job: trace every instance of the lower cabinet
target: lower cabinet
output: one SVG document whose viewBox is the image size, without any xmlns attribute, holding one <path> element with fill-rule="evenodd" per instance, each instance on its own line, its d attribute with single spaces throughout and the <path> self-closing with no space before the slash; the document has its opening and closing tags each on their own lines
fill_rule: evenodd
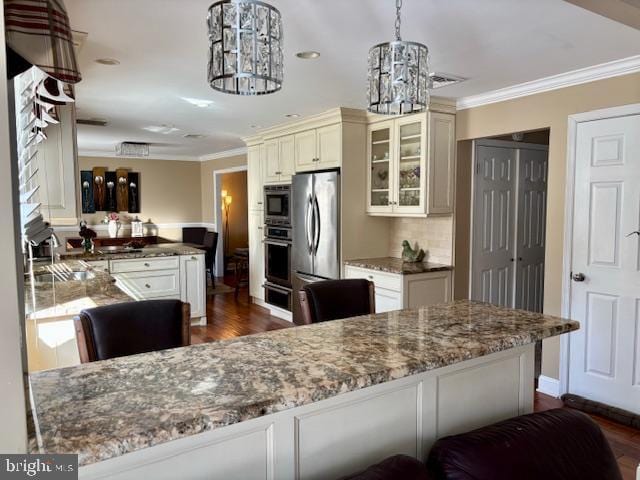
<svg viewBox="0 0 640 480">
<path fill-rule="evenodd" d="M 264 224 L 262 211 L 249 211 L 249 218 L 249 284 L 250 296 L 254 299 L 264 301 L 265 297 L 263 285 L 265 280 L 264 278 L 265 268 L 264 257 L 263 232 Z"/>
<path fill-rule="evenodd" d="M 115 279 L 118 287 L 134 299 L 138 300 L 157 299 L 177 299 L 190 304 L 191 318 L 206 322 L 206 277 L 205 258 L 204 254 L 167 257 L 113 260 L 109 261 L 108 270 Z M 104 262 L 92 262 L 94 267 L 104 270 Z"/>
<path fill-rule="evenodd" d="M 180 292 L 181 300 L 190 304 L 191 312 L 191 318 L 206 318 L 206 276 L 205 255 L 185 255 L 180 257 L 180 272 L 181 270 Z"/>
<path fill-rule="evenodd" d="M 451 271 L 441 271 L 416 274 L 396 274 L 345 265 L 345 278 L 363 278 L 374 282 L 375 290 L 376 313 L 382 313 L 395 310 L 414 308 L 439 303 L 452 301 L 452 280 Z"/>
</svg>

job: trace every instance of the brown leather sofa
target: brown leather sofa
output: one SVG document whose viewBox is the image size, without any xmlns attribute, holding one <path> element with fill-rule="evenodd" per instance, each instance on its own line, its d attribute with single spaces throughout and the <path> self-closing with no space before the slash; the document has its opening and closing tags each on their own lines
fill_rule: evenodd
<svg viewBox="0 0 640 480">
<path fill-rule="evenodd" d="M 599 426 L 585 414 L 571 409 L 556 409 L 517 417 L 463 434 L 442 438 L 435 443 L 429 454 L 426 466 L 417 460 L 401 456 L 392 457 L 357 474 L 346 478 L 350 480 L 425 480 L 623 480 L 612 451 Z"/>
</svg>

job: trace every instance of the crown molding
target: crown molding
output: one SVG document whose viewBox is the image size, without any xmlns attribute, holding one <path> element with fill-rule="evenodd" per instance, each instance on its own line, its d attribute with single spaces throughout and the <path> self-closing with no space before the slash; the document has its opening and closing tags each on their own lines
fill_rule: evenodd
<svg viewBox="0 0 640 480">
<path fill-rule="evenodd" d="M 79 149 L 78 156 L 87 157 L 92 157 L 109 158 L 127 160 L 152 160 L 175 161 L 201 162 L 200 157 L 194 156 L 176 155 L 158 154 L 154 154 L 147 157 L 137 157 L 117 156 L 114 151 L 91 150 Z"/>
<path fill-rule="evenodd" d="M 199 161 L 203 162 L 206 161 L 219 159 L 242 155 L 247 155 L 247 146 L 215 153 L 202 156 L 199 157 Z"/>
<path fill-rule="evenodd" d="M 613 77 L 634 73 L 640 71 L 640 55 L 629 57 L 556 75 L 480 94 L 463 97 L 457 100 L 457 109 L 462 110 L 500 102 L 535 94 Z"/>
</svg>

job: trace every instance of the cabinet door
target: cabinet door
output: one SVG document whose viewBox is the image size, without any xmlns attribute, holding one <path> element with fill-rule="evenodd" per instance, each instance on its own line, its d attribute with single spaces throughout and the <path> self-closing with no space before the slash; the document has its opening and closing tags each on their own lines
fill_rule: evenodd
<svg viewBox="0 0 640 480">
<path fill-rule="evenodd" d="M 279 147 L 277 138 L 264 142 L 264 183 L 279 183 L 280 179 Z"/>
<path fill-rule="evenodd" d="M 49 125 L 46 130 L 47 139 L 39 144 L 35 164 L 39 166 L 41 187 L 38 193 L 42 204 L 40 210 L 47 221 L 59 225 L 77 225 L 78 217 L 76 199 L 76 173 L 77 167 L 76 136 L 76 118 L 74 105 L 64 105 L 57 108 L 60 118 L 60 123 Z"/>
<path fill-rule="evenodd" d="M 402 299 L 400 293 L 389 290 L 378 288 L 376 288 L 375 293 L 375 304 L 376 313 L 384 313 L 392 311 L 401 310 L 402 308 Z"/>
<path fill-rule="evenodd" d="M 262 146 L 256 145 L 248 148 L 247 158 L 248 168 L 248 206 L 249 210 L 263 210 L 263 180 L 262 169 L 261 152 Z"/>
<path fill-rule="evenodd" d="M 295 172 L 295 140 L 293 135 L 287 135 L 289 136 L 282 137 L 278 139 L 279 145 L 279 165 L 280 175 L 279 175 L 281 183 L 290 183 L 292 177 Z"/>
<path fill-rule="evenodd" d="M 191 314 L 191 318 L 200 318 L 206 316 L 206 278 L 205 255 L 201 254 L 199 255 L 184 255 L 180 257 L 181 261 L 181 279 L 180 283 L 181 289 L 181 300 L 190 304 Z"/>
<path fill-rule="evenodd" d="M 320 128 L 316 130 L 317 137 L 317 168 L 323 169 L 339 167 L 341 166 L 341 153 L 342 149 L 341 134 L 341 125 L 339 124 L 338 124 Z"/>
<path fill-rule="evenodd" d="M 396 121 L 395 138 L 395 149 L 396 159 L 394 171 L 394 182 L 395 198 L 393 199 L 394 213 L 403 214 L 426 214 L 426 192 L 426 115 L 407 116 Z"/>
<path fill-rule="evenodd" d="M 450 302 L 452 299 L 452 278 L 450 270 L 441 272 L 435 272 L 424 275 L 407 275 L 405 279 L 404 292 L 404 308 L 416 308 L 433 304 Z"/>
<path fill-rule="evenodd" d="M 450 114 L 436 113 L 429 113 L 429 156 L 428 176 L 429 180 L 428 199 L 428 214 L 444 214 L 453 213 L 455 170 L 455 116 Z"/>
<path fill-rule="evenodd" d="M 391 202 L 393 197 L 392 188 L 393 164 L 392 156 L 393 132 L 394 121 L 386 121 L 369 126 L 368 131 L 368 146 L 367 150 L 368 160 L 368 194 L 367 213 L 390 213 L 393 206 Z"/>
<path fill-rule="evenodd" d="M 264 279 L 264 259 L 263 236 L 263 212 L 259 211 L 253 211 L 249 213 L 249 253 L 250 257 L 249 262 L 249 279 L 250 296 L 264 301 L 264 291 L 263 287 Z"/>
<path fill-rule="evenodd" d="M 316 145 L 316 130 L 310 130 L 301 133 L 295 134 L 294 140 L 295 142 L 295 168 L 296 172 L 314 170 L 316 167 L 317 150 Z"/>
</svg>

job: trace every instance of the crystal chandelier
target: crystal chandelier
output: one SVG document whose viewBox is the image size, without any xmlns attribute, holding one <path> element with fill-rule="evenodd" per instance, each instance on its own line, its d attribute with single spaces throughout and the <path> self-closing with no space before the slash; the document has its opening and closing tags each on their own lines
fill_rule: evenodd
<svg viewBox="0 0 640 480">
<path fill-rule="evenodd" d="M 424 111 L 429 106 L 429 62 L 428 49 L 424 44 L 406 41 L 402 41 L 400 33 L 402 0 L 396 0 L 395 41 L 376 45 L 369 50 L 367 95 L 368 111 L 374 113 L 390 115 L 399 115 Z"/>
<path fill-rule="evenodd" d="M 213 89 L 223 92 L 240 95 L 258 95 L 272 93 L 281 89 L 283 77 L 283 55 L 282 48 L 283 36 L 280 12 L 270 4 L 255 0 L 224 0 L 211 4 L 208 13 L 209 50 L 208 73 L 208 82 Z"/>
</svg>

